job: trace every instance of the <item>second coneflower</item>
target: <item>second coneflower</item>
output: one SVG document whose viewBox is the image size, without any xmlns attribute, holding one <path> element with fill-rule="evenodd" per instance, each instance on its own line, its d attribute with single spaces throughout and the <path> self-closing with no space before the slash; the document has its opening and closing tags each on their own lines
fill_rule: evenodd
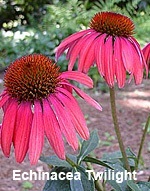
<svg viewBox="0 0 150 191">
<path fill-rule="evenodd" d="M 77 72 L 66 71 L 61 73 L 58 66 L 52 62 L 49 58 L 39 54 L 34 54 L 32 55 L 25 56 L 13 62 L 8 68 L 4 78 L 4 86 L 5 88 L 3 92 L 0 96 L 0 108 L 3 108 L 4 115 L 1 130 L 1 147 L 5 156 L 9 157 L 10 153 L 11 145 L 13 143 L 15 150 L 15 155 L 17 162 L 23 162 L 27 152 L 29 153 L 29 157 L 31 164 L 36 164 L 41 154 L 44 141 L 44 134 L 45 134 L 55 152 L 61 159 L 65 159 L 65 155 L 63 137 L 65 137 L 67 141 L 75 151 L 78 147 L 78 142 L 76 132 L 84 139 L 89 139 L 89 134 L 84 117 L 76 100 L 72 94 L 72 90 L 76 91 L 78 95 L 98 109 L 101 110 L 100 105 L 90 97 L 78 88 L 68 82 L 68 79 L 74 80 L 90 87 L 92 87 L 92 80 L 87 75 Z"/>
<path fill-rule="evenodd" d="M 126 79 L 126 71 L 130 76 L 130 80 L 134 77 L 136 85 L 142 82 L 143 76 L 143 68 L 146 67 L 142 52 L 138 43 L 133 36 L 134 26 L 133 22 L 127 17 L 120 14 L 109 12 L 100 12 L 95 15 L 92 19 L 90 23 L 90 29 L 84 30 L 76 33 L 72 35 L 67 38 L 57 47 L 56 52 L 56 60 L 67 49 L 67 58 L 69 61 L 68 69 L 72 70 L 77 58 L 78 60 L 78 70 L 82 72 L 87 73 L 91 66 L 96 63 L 99 72 L 101 76 L 103 76 L 109 86 L 109 87 L 113 87 L 116 78 L 119 88 L 121 88 L 124 86 Z"/>
</svg>

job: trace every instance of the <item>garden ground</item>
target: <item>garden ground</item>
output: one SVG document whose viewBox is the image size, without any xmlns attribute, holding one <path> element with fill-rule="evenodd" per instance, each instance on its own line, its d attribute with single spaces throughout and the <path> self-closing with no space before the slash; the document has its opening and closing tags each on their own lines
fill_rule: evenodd
<svg viewBox="0 0 150 191">
<path fill-rule="evenodd" d="M 149 80 L 144 80 L 142 85 L 136 86 L 132 83 L 128 85 L 122 90 L 117 91 L 116 100 L 117 98 L 117 109 L 119 116 L 119 123 L 121 128 L 121 132 L 126 148 L 129 146 L 133 151 L 137 154 L 144 125 L 150 111 L 150 95 Z M 109 94 L 107 93 L 103 94 L 99 91 L 89 91 L 88 93 L 103 106 L 103 111 L 99 112 L 95 109 L 91 107 L 81 100 L 79 102 L 84 113 L 86 117 L 88 126 L 90 130 L 98 129 L 100 140 L 100 146 L 96 149 L 95 153 L 98 158 L 102 157 L 103 153 L 117 151 L 119 147 L 116 139 L 111 117 L 109 99 Z M 25 181 L 12 181 L 12 173 L 14 169 L 28 172 L 31 168 L 34 171 L 42 170 L 47 171 L 47 166 L 40 162 L 35 166 L 30 166 L 28 159 L 27 157 L 21 165 L 15 162 L 14 154 L 12 148 L 12 152 L 10 158 L 5 158 L 1 150 L 0 151 L 0 191 L 21 191 L 26 190 L 22 187 L 30 187 L 29 182 Z M 150 173 L 150 131 L 146 138 L 142 154 L 143 154 L 143 164 L 138 172 L 138 180 L 142 180 L 147 181 Z M 30 190 L 34 191 L 38 191 L 42 190 L 45 181 L 31 181 L 33 188 Z M 49 145 L 46 140 L 46 142 L 43 150 L 43 154 L 48 155 L 54 154 L 50 148 Z M 2 119 L 2 111 L 0 111 L 0 122 Z M 71 149 L 67 145 L 67 150 L 72 153 Z M 0 93 L 2 90 L 2 85 L 0 85 Z M 96 167 L 96 171 L 99 167 Z"/>
</svg>

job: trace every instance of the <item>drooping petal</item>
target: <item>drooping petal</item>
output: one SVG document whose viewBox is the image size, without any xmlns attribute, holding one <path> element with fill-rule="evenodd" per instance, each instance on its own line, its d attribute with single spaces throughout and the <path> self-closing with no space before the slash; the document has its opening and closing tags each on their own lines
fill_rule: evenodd
<svg viewBox="0 0 150 191">
<path fill-rule="evenodd" d="M 29 146 L 29 159 L 31 164 L 36 164 L 39 158 L 42 151 L 43 144 L 44 140 L 44 130 L 43 117 L 42 108 L 40 102 L 41 101 L 35 101 L 34 104 L 34 114 L 32 124 L 30 137 Z"/>
<path fill-rule="evenodd" d="M 6 102 L 6 100 L 7 102 L 9 98 L 10 98 L 8 94 L 3 94 L 1 95 L 2 97 L 0 101 L 0 109 Z"/>
<path fill-rule="evenodd" d="M 105 44 L 104 43 L 105 37 L 106 39 L 106 34 L 103 34 L 99 36 L 95 41 L 95 54 L 97 67 L 99 72 L 101 76 L 104 76 L 104 65 L 103 52 L 102 52 L 104 48 Z"/>
<path fill-rule="evenodd" d="M 68 45 L 68 51 L 67 49 L 66 59 L 69 60 L 72 54 L 72 51 L 74 47 L 75 47 L 78 42 L 78 39 Z"/>
<path fill-rule="evenodd" d="M 45 99 L 43 101 L 43 106 L 44 110 L 43 113 L 43 117 L 45 133 L 50 143 L 50 144 L 57 155 L 60 158 L 64 160 L 65 158 L 65 152 L 64 145 L 61 132 L 60 129 L 60 127 L 56 117 L 51 107 L 50 106 L 49 102 Z"/>
<path fill-rule="evenodd" d="M 90 54 L 87 54 L 86 58 L 85 59 L 85 63 L 86 63 L 84 68 L 83 66 L 83 71 L 84 73 L 88 73 L 88 71 L 89 71 L 91 66 L 95 66 L 94 65 L 96 59 L 95 58 L 95 47 L 93 43 L 89 49 Z"/>
<path fill-rule="evenodd" d="M 1 135 L 1 144 L 3 152 L 6 157 L 9 157 L 10 153 L 10 150 L 13 137 L 14 129 L 15 128 L 16 116 L 18 105 L 17 101 L 15 99 L 11 99 L 11 100 L 5 112 L 2 124 Z"/>
<path fill-rule="evenodd" d="M 104 62 L 104 77 L 109 86 L 112 87 L 114 86 L 114 80 L 115 68 L 113 64 L 113 40 L 111 36 L 110 37 L 109 36 L 107 40 L 106 40 L 103 52 L 104 57 L 105 58 L 101 61 Z"/>
<path fill-rule="evenodd" d="M 85 47 L 81 49 L 79 60 L 78 65 L 78 71 L 81 71 L 86 70 L 86 66 L 85 62 L 86 63 L 85 61 L 87 57 L 88 54 L 92 55 L 90 56 L 93 57 L 93 56 L 90 51 L 90 46 L 91 48 L 93 41 L 94 43 L 94 39 L 100 34 L 96 32 L 92 32 L 90 36 L 89 34 L 88 40 L 84 42 L 86 43 L 83 44 L 84 46 Z M 94 63 L 90 63 L 91 65 Z M 89 63 L 89 60 L 88 61 Z"/>
<path fill-rule="evenodd" d="M 144 47 L 142 50 L 146 63 L 148 67 L 148 70 L 150 70 L 150 43 L 149 43 L 145 46 Z"/>
<path fill-rule="evenodd" d="M 82 98 L 91 105 L 97 109 L 101 111 L 102 111 L 102 107 L 93 99 L 81 90 L 75 86 L 66 82 L 61 82 L 61 84 L 67 85 L 72 87 L 81 98 Z"/>
<path fill-rule="evenodd" d="M 131 44 L 126 38 L 122 37 L 122 38 L 117 39 L 120 40 L 121 47 L 122 59 L 122 60 L 127 72 L 130 74 L 133 72 L 133 67 L 134 69 L 133 62 L 134 64 L 133 55 Z"/>
<path fill-rule="evenodd" d="M 77 58 L 80 58 L 80 53 L 83 48 L 83 44 L 84 46 L 85 44 L 91 36 L 93 33 L 88 33 L 90 34 L 87 34 L 78 40 L 78 41 L 72 50 L 72 52 L 70 54 L 70 59 L 68 65 L 68 70 L 72 70 L 74 65 Z"/>
<path fill-rule="evenodd" d="M 150 60 L 150 43 L 146 44 L 142 50 L 144 57 L 147 62 L 147 64 Z"/>
<path fill-rule="evenodd" d="M 79 149 L 78 148 L 78 139 L 77 139 L 75 130 L 70 118 L 70 116 L 65 109 L 65 108 L 59 100 L 53 95 L 52 94 L 49 98 L 49 100 L 52 104 L 52 106 L 54 109 L 55 114 L 58 119 L 58 121 L 61 131 L 64 135 L 67 141 L 71 147 L 75 150 Z"/>
<path fill-rule="evenodd" d="M 60 76 L 61 78 L 65 78 L 70 80 L 74 80 L 87 86 L 91 88 L 93 87 L 93 82 L 91 78 L 85 74 L 81 72 L 73 71 L 65 71 L 67 72 L 62 72 Z"/>
<path fill-rule="evenodd" d="M 141 57 L 143 56 L 138 43 L 136 45 L 135 43 L 131 38 L 129 39 L 133 41 L 128 41 L 129 44 L 130 42 L 130 49 L 132 53 L 133 63 L 133 74 L 135 81 L 136 84 L 140 84 L 142 82 L 143 76 L 144 63 L 143 60 L 145 60 Z"/>
<path fill-rule="evenodd" d="M 123 88 L 126 80 L 126 71 L 124 66 L 123 63 L 121 55 L 121 48 L 120 41 L 117 39 L 119 38 L 118 36 L 115 40 L 114 45 L 114 51 L 113 60 L 113 64 L 115 67 L 115 73 L 118 84 L 119 89 L 120 88 Z"/>
<path fill-rule="evenodd" d="M 58 60 L 58 59 L 62 53 L 66 49 L 67 45 L 73 42 L 86 34 L 91 32 L 92 31 L 94 30 L 88 29 L 86 30 L 82 30 L 84 31 L 77 32 L 71 35 L 62 41 L 60 45 L 56 48 L 56 60 Z"/>
<path fill-rule="evenodd" d="M 2 97 L 7 94 L 6 90 L 4 90 L 1 94 L 0 92 L 0 97 Z"/>
<path fill-rule="evenodd" d="M 72 117 L 72 121 L 76 130 L 81 137 L 86 140 L 89 139 L 89 131 L 87 127 L 86 122 L 84 118 L 84 116 L 76 100 L 72 95 L 71 93 L 66 90 L 62 88 L 57 87 L 59 88 L 57 88 L 58 91 L 56 95 L 57 97 L 61 102 L 61 99 L 64 105 L 66 109 L 67 108 L 70 113 L 70 114 Z"/>
<path fill-rule="evenodd" d="M 141 51 L 139 43 L 135 40 L 136 39 L 132 37 L 132 39 L 130 36 L 130 38 L 134 45 L 134 48 L 138 54 L 139 58 L 140 58 L 140 62 L 142 66 L 142 67 L 146 69 L 146 73 L 148 77 L 148 67 L 145 60 L 142 50 Z"/>
<path fill-rule="evenodd" d="M 31 128 L 33 115 L 31 109 L 31 104 L 29 103 L 24 103 L 22 102 L 19 106 L 17 113 L 16 120 L 15 131 L 13 139 L 15 149 L 15 153 L 16 161 L 20 163 L 24 160 L 25 157 L 28 150 L 29 145 L 29 141 Z"/>
</svg>

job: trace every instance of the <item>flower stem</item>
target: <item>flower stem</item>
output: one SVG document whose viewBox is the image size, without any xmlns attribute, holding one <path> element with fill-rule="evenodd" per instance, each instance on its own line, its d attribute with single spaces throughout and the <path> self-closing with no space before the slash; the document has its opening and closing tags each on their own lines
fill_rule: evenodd
<svg viewBox="0 0 150 191">
<path fill-rule="evenodd" d="M 98 179 L 94 181 L 95 187 L 97 191 L 104 191 L 104 189 L 100 181 Z M 89 170 L 93 170 L 93 167 L 90 162 L 86 162 L 87 167 Z M 93 172 L 92 174 L 93 178 L 94 178 Z"/>
<path fill-rule="evenodd" d="M 74 163 L 74 161 L 73 161 L 68 157 L 66 156 L 66 161 L 73 167 L 77 167 L 77 165 L 78 164 Z"/>
<path fill-rule="evenodd" d="M 75 164 L 74 161 L 73 162 L 70 158 L 66 156 L 66 161 L 74 168 L 78 167 L 77 166 L 76 162 Z M 101 182 L 95 181 L 95 186 L 97 190 L 98 191 L 103 191 L 103 188 L 101 184 L 99 183 Z M 93 169 L 92 165 L 90 163 L 86 163 L 89 169 Z"/>
<path fill-rule="evenodd" d="M 144 130 L 141 141 L 138 153 L 137 160 L 136 170 L 137 170 L 141 156 L 142 151 L 145 139 L 148 128 L 150 121 L 150 114 L 147 119 L 147 120 Z"/>
<path fill-rule="evenodd" d="M 122 139 L 120 131 L 118 122 L 116 109 L 115 96 L 115 91 L 114 86 L 113 88 L 109 88 L 110 96 L 111 109 L 113 121 L 115 130 L 119 145 L 123 158 L 125 166 L 125 167 L 127 170 L 127 171 L 131 172 L 131 171 L 128 161 L 127 156 L 126 154 L 124 145 Z"/>
</svg>

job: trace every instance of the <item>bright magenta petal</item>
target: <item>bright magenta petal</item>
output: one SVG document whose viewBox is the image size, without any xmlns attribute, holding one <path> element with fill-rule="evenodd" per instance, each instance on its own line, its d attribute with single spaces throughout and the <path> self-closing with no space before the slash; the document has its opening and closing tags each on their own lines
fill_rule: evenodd
<svg viewBox="0 0 150 191">
<path fill-rule="evenodd" d="M 67 108 L 69 113 L 70 113 L 72 120 L 73 123 L 76 130 L 81 137 L 86 140 L 89 139 L 89 131 L 87 127 L 86 122 L 84 118 L 83 114 L 76 100 L 72 95 L 71 93 L 62 88 L 57 88 L 59 92 L 56 94 L 57 98 L 61 101 L 61 99 L 64 105 L 66 109 Z"/>
<path fill-rule="evenodd" d="M 0 108 L 4 105 L 9 98 L 10 98 L 8 94 L 3 94 L 1 95 L 2 97 L 0 101 Z"/>
<path fill-rule="evenodd" d="M 65 71 L 67 72 L 62 72 L 60 76 L 60 78 L 65 78 L 70 80 L 74 80 L 87 86 L 91 88 L 93 87 L 93 83 L 92 79 L 85 74 L 81 73 L 82 72 L 72 71 Z"/>
<path fill-rule="evenodd" d="M 104 46 L 105 46 L 104 41 L 106 37 L 106 34 L 103 34 L 101 35 L 96 39 L 95 44 L 95 54 L 97 67 L 99 72 L 101 76 L 104 76 L 104 65 L 105 67 L 104 62 L 103 52 Z"/>
<path fill-rule="evenodd" d="M 75 46 L 74 47 L 73 49 L 72 47 L 72 52 L 70 54 L 70 59 L 68 65 L 68 70 L 72 70 L 74 65 L 77 58 L 80 58 L 80 56 L 79 56 L 82 49 L 83 49 L 83 45 L 87 42 L 87 40 L 90 38 L 91 34 L 92 33 L 88 34 L 79 39 Z"/>
<path fill-rule="evenodd" d="M 131 43 L 125 38 L 121 37 L 123 38 L 119 38 L 121 46 L 122 60 L 127 72 L 130 74 L 133 73 L 133 69 L 134 67 L 133 62 L 134 64 L 133 55 L 133 51 Z"/>
<path fill-rule="evenodd" d="M 34 113 L 32 125 L 31 130 L 31 132 L 29 144 L 29 159 L 31 164 L 36 164 L 39 158 L 42 151 L 43 144 L 44 140 L 44 131 L 43 116 L 42 109 L 41 105 L 39 101 L 35 101 L 34 104 Z"/>
<path fill-rule="evenodd" d="M 87 56 L 90 52 L 91 57 L 93 57 L 92 52 L 90 50 L 91 45 L 92 47 L 92 43 L 94 43 L 94 39 L 100 34 L 98 33 L 93 31 L 89 36 L 87 41 L 85 41 L 83 45 L 85 47 L 81 49 L 80 54 L 78 65 L 78 71 L 82 71 L 87 70 L 86 67 L 85 61 L 87 57 Z M 93 63 L 90 62 L 91 66 Z M 89 60 L 88 61 L 89 63 Z"/>
<path fill-rule="evenodd" d="M 9 105 L 6 110 L 4 116 L 2 125 L 1 134 L 1 145 L 3 152 L 7 158 L 8 156 L 9 158 L 10 153 L 10 149 L 13 137 L 14 129 L 16 120 L 16 116 L 18 105 L 17 101 L 13 99 L 12 99 L 9 104 Z"/>
<path fill-rule="evenodd" d="M 102 111 L 102 107 L 93 99 L 81 90 L 78 88 L 66 82 L 61 82 L 61 84 L 67 85 L 72 87 L 81 98 L 82 98 L 91 105 L 97 109 L 101 111 Z"/>
<path fill-rule="evenodd" d="M 49 104 L 49 103 L 46 99 L 44 100 L 43 101 L 43 106 L 44 110 L 43 113 L 43 117 L 45 133 L 50 143 L 50 144 L 57 155 L 60 158 L 64 160 L 65 158 L 65 152 L 64 145 L 61 132 L 60 129 L 60 127 L 56 117 L 52 109 Z"/>
<path fill-rule="evenodd" d="M 148 77 L 148 67 L 145 60 L 142 50 L 141 51 L 140 46 L 138 42 L 132 37 L 133 38 L 130 38 L 134 45 L 134 48 L 136 51 L 140 60 L 140 62 L 142 66 L 142 67 L 146 69 L 146 73 Z"/>
<path fill-rule="evenodd" d="M 105 44 L 103 52 L 104 50 L 104 60 L 101 61 L 104 62 L 104 70 L 105 72 L 104 77 L 109 86 L 112 87 L 114 86 L 114 80 L 115 68 L 113 64 L 113 41 L 112 37 L 110 37 L 106 40 Z"/>
<path fill-rule="evenodd" d="M 23 161 L 26 155 L 29 145 L 29 140 L 31 128 L 33 115 L 31 109 L 31 104 L 29 103 L 21 103 L 19 106 L 17 113 L 15 129 L 15 131 L 13 139 L 15 149 L 15 153 L 16 161 L 20 163 Z"/>
<path fill-rule="evenodd" d="M 78 139 L 77 139 L 75 130 L 70 118 L 70 116 L 65 109 L 65 108 L 62 104 L 57 98 L 52 95 L 49 98 L 49 99 L 52 104 L 52 106 L 54 109 L 55 114 L 58 119 L 58 121 L 61 131 L 64 135 L 67 141 L 75 151 L 76 150 L 78 149 Z"/>
<path fill-rule="evenodd" d="M 114 53 L 113 60 L 113 64 L 115 68 L 115 73 L 118 84 L 119 89 L 120 88 L 123 88 L 126 80 L 126 71 L 124 66 L 123 63 L 121 55 L 121 51 L 120 42 L 118 38 L 120 37 L 116 38 L 115 42 L 114 43 Z"/>
<path fill-rule="evenodd" d="M 63 51 L 64 53 L 64 51 L 68 45 L 69 44 L 83 36 L 88 33 L 94 30 L 88 29 L 88 30 L 84 30 L 76 33 L 72 35 L 71 35 L 62 41 L 60 45 L 56 48 L 56 60 L 58 60 L 58 59 L 62 53 Z"/>
</svg>

